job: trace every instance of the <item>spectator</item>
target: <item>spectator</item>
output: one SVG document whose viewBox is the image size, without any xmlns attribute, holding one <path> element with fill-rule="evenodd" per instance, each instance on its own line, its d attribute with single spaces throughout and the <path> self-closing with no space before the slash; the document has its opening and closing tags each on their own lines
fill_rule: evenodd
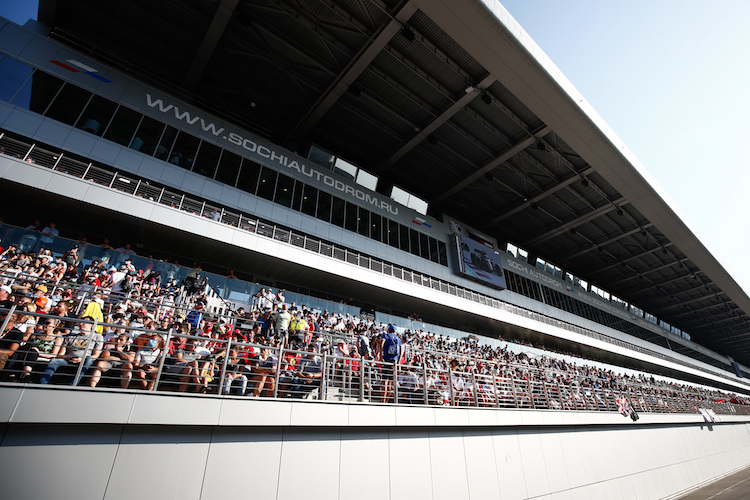
<svg viewBox="0 0 750 500">
<path fill-rule="evenodd" d="M 104 350 L 99 357 L 95 365 L 91 367 L 89 386 L 96 387 L 102 376 L 111 379 L 115 377 L 120 380 L 120 387 L 127 390 L 130 379 L 130 372 L 125 372 L 124 365 L 131 363 L 134 357 L 129 344 L 130 338 L 128 334 L 124 333 L 116 333 L 109 342 L 105 342 Z"/>
<path fill-rule="evenodd" d="M 76 368 L 81 365 L 80 375 L 82 376 L 99 356 L 103 347 L 103 339 L 102 335 L 92 331 L 92 324 L 85 322 L 79 324 L 68 334 L 63 337 L 62 348 L 57 358 L 51 360 L 45 368 L 40 379 L 40 384 L 48 384 L 58 369 L 64 366 L 72 366 Z M 70 385 L 76 386 L 79 382 L 80 377 L 73 376 Z M 84 317 L 83 320 L 94 321 L 92 317 Z"/>
<path fill-rule="evenodd" d="M 382 336 L 381 343 L 381 348 L 383 364 L 382 368 L 384 385 L 383 402 L 388 402 L 393 392 L 394 369 L 398 364 L 403 352 L 403 347 L 401 339 L 396 333 L 395 325 L 390 324 L 387 328 L 386 333 Z"/>
<path fill-rule="evenodd" d="M 56 229 L 56 225 L 54 222 L 50 222 L 45 228 L 41 230 L 40 242 L 46 246 L 50 246 L 54 243 L 54 238 L 58 236 L 60 232 Z"/>
</svg>

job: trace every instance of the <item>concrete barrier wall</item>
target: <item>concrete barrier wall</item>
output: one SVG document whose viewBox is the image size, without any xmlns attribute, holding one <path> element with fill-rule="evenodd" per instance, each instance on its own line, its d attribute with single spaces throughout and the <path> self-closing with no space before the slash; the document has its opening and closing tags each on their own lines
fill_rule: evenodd
<svg viewBox="0 0 750 500">
<path fill-rule="evenodd" d="M 727 416 L 718 424 L 704 424 L 698 415 L 644 415 L 636 424 L 615 413 L 413 407 L 315 402 L 260 401 L 251 399 L 162 395 L 122 392 L 94 392 L 63 388 L 40 389 L 4 386 L 0 388 L 0 480 L 5 498 L 107 499 L 158 498 L 200 499 L 239 498 L 280 499 L 489 499 L 542 498 L 546 499 L 663 498 L 750 464 L 750 428 L 746 417 Z"/>
</svg>

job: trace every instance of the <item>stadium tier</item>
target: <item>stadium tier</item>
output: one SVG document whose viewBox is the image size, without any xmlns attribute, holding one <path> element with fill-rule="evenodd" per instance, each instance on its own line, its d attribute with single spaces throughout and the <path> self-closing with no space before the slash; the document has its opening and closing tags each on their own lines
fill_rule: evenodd
<svg viewBox="0 0 750 500">
<path fill-rule="evenodd" d="M 123 2 L 40 0 L 39 19 L 20 26 L 0 17 L 0 192 L 4 200 L 0 228 L 0 476 L 10 498 L 132 498 L 134 479 L 150 497 L 220 498 L 249 488 L 260 498 L 536 498 L 673 497 L 750 465 L 750 348 L 746 343 L 750 299 L 643 175 L 641 167 L 498 1 L 491 0 L 403 0 Z M 70 461 L 86 463 L 93 479 L 68 489 Z"/>
</svg>

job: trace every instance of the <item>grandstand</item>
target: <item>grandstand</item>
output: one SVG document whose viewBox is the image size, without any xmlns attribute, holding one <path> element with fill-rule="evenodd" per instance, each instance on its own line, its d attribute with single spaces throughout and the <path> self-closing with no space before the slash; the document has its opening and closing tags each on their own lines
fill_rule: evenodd
<svg viewBox="0 0 750 500">
<path fill-rule="evenodd" d="M 58 497 L 66 474 L 56 466 L 71 460 L 90 462 L 97 478 L 62 496 L 130 497 L 133 477 L 155 496 L 210 498 L 233 494 L 236 477 L 248 477 L 261 497 L 289 498 L 302 492 L 321 498 L 669 497 L 749 464 L 750 347 L 746 343 L 750 299 L 643 176 L 641 167 L 501 5 L 493 0 L 403 0 L 127 2 L 40 0 L 39 19 L 21 27 L 0 18 L 0 191 L 3 195 L 0 312 L 4 318 L 1 349 L 2 480 L 14 497 Z M 52 472 L 31 485 L 17 461 L 19 455 Z M 395 362 L 387 362 L 391 324 L 402 344 Z"/>
</svg>

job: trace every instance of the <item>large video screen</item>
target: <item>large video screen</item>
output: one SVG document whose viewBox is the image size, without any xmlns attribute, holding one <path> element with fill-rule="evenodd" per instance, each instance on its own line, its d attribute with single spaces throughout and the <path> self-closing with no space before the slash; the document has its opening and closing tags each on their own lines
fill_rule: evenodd
<svg viewBox="0 0 750 500">
<path fill-rule="evenodd" d="M 462 273 L 469 277 L 501 289 L 505 289 L 506 285 L 500 256 L 491 248 L 480 241 L 474 239 L 464 234 L 456 234 L 455 237 L 458 254 L 459 268 Z"/>
</svg>

